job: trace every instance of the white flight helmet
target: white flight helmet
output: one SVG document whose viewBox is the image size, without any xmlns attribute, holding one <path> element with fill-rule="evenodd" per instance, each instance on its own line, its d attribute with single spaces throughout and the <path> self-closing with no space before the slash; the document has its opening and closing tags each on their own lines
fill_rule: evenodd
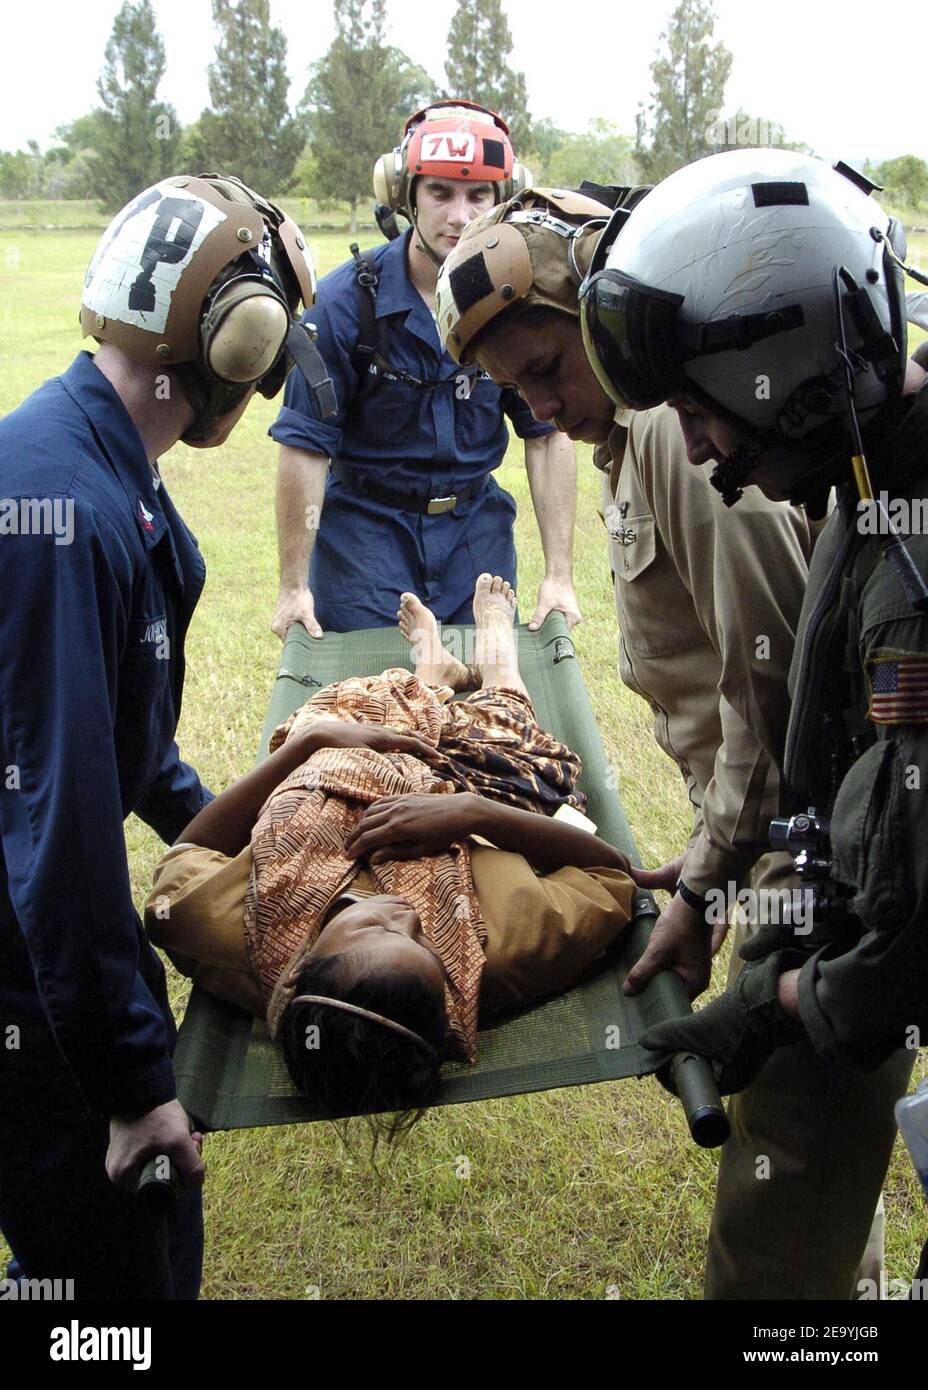
<svg viewBox="0 0 928 1390">
<path fill-rule="evenodd" d="M 755 453 L 776 445 L 821 458 L 848 436 L 847 368 L 836 347 L 842 338 L 838 299 L 854 381 L 854 405 L 863 424 L 902 389 L 906 349 L 905 309 L 900 262 L 906 252 L 903 229 L 868 195 L 874 185 L 851 169 L 790 151 L 747 148 L 707 157 L 671 174 L 628 214 L 619 209 L 603 234 L 581 292 L 581 322 L 588 356 L 602 386 L 618 404 L 644 410 L 682 392 L 749 432 Z M 741 493 L 733 483 L 726 488 L 716 482 L 729 504 Z"/>
<path fill-rule="evenodd" d="M 231 175 L 207 174 L 166 178 L 137 196 L 115 216 L 99 242 L 86 275 L 80 314 L 83 335 L 117 345 L 132 361 L 172 369 L 196 415 L 183 436 L 185 442 L 204 443 L 216 436 L 218 418 L 243 400 L 254 385 L 269 400 L 281 390 L 292 360 L 307 379 L 323 414 L 332 414 L 337 407 L 327 369 L 297 314 L 315 303 L 316 279 L 311 255 L 299 228 L 282 210 Z"/>
</svg>

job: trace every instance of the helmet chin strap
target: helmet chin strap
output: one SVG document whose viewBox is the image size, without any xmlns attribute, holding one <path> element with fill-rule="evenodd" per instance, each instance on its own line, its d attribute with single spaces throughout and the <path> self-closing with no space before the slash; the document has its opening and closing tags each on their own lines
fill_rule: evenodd
<svg viewBox="0 0 928 1390">
<path fill-rule="evenodd" d="M 769 431 L 758 433 L 749 443 L 742 443 L 719 461 L 710 476 L 710 482 L 721 495 L 724 506 L 731 508 L 743 497 L 744 486 L 758 465 L 760 457 L 774 442 Z"/>
<path fill-rule="evenodd" d="M 433 263 L 440 270 L 443 262 L 427 242 L 421 232 L 418 226 L 418 219 L 413 208 L 412 229 L 417 246 Z"/>
<path fill-rule="evenodd" d="M 218 420 L 245 399 L 251 388 L 251 382 L 244 385 L 222 383 L 208 379 L 197 363 L 176 364 L 173 370 L 189 403 L 195 412 L 193 420 L 181 437 L 182 442 L 189 444 L 207 443 L 217 432 L 216 428 Z"/>
<path fill-rule="evenodd" d="M 828 418 L 840 390 L 838 374 L 834 373 L 801 383 L 793 392 L 778 413 L 775 425 L 752 432 L 751 438 L 738 446 L 719 462 L 710 477 L 710 482 L 719 491 L 726 506 L 731 508 L 743 495 L 744 485 L 757 467 L 762 454 L 773 448 L 783 449 L 811 461 L 817 457 L 823 460 L 814 464 L 797 480 L 789 501 L 805 505 L 813 517 L 823 515 L 830 486 L 841 478 L 842 469 L 835 470 L 844 433 L 837 418 Z M 822 417 L 822 423 L 801 437 L 796 433 L 814 417 Z M 719 406 L 709 398 L 703 398 L 710 408 L 718 412 Z M 748 428 L 744 422 L 732 417 L 741 430 Z"/>
<path fill-rule="evenodd" d="M 791 505 L 804 507 L 811 520 L 818 520 L 825 516 L 832 487 L 842 482 L 847 472 L 847 468 L 839 454 L 835 453 L 818 466 L 799 478 L 788 494 L 788 500 Z"/>
<path fill-rule="evenodd" d="M 761 455 L 774 446 L 789 447 L 782 435 L 775 431 L 764 431 L 749 443 L 740 445 L 719 462 L 710 477 L 710 482 L 721 494 L 723 503 L 728 507 L 734 506 L 743 495 L 744 486 L 758 465 Z M 820 463 L 802 474 L 788 494 L 788 500 L 793 505 L 802 505 L 814 521 L 825 515 L 829 494 L 832 486 L 841 481 L 845 471 L 839 451 L 835 450 Z"/>
</svg>

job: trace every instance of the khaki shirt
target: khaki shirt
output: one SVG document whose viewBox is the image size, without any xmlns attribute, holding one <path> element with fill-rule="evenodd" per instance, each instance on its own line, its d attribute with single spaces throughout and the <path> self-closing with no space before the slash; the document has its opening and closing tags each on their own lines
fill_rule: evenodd
<svg viewBox="0 0 928 1390">
<path fill-rule="evenodd" d="M 625 873 L 610 867 L 583 869 L 567 867 L 539 877 L 521 855 L 473 844 L 471 851 L 474 888 L 487 928 L 486 962 L 481 983 L 481 1014 L 519 1007 L 567 988 L 616 939 L 630 920 L 634 883 Z M 250 844 L 235 858 L 189 843 L 170 848 L 156 868 L 152 891 L 145 906 L 145 925 L 152 941 L 167 952 L 178 969 L 207 991 L 260 1017 L 265 1013 L 262 995 L 248 958 L 243 929 L 245 895 L 253 864 Z M 351 885 L 370 892 L 377 891 L 363 866 Z"/>
<path fill-rule="evenodd" d="M 787 677 L 816 529 L 800 509 L 766 500 L 757 488 L 748 488 L 735 508 L 726 508 L 708 479 L 714 465 L 690 466 L 675 411 L 666 407 L 624 415 L 608 441 L 611 468 L 603 474 L 602 495 L 619 624 L 619 671 L 625 684 L 652 704 L 657 744 L 679 765 L 697 815 L 682 876 L 697 893 L 741 879 L 767 843 L 769 820 L 777 814 L 782 756 L 788 712 Z"/>
</svg>

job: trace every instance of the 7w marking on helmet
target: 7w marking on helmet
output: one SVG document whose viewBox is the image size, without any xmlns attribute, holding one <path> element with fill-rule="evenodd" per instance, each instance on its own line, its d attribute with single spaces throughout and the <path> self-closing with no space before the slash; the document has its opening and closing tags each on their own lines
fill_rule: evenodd
<svg viewBox="0 0 928 1390">
<path fill-rule="evenodd" d="M 507 124 L 500 116 L 479 104 L 460 99 L 447 99 L 418 110 L 407 120 L 400 145 L 376 160 L 373 173 L 375 212 L 384 234 L 392 237 L 399 234 L 394 215 L 402 214 L 412 225 L 416 225 L 415 180 L 422 176 L 496 185 L 496 202 L 506 201 L 531 183 L 531 172 L 515 160 Z"/>
</svg>

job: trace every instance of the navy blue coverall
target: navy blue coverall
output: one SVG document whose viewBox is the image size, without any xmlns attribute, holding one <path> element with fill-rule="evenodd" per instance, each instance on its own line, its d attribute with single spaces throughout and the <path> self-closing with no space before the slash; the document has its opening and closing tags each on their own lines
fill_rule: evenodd
<svg viewBox="0 0 928 1390">
<path fill-rule="evenodd" d="M 369 393 L 363 392 L 355 354 L 360 332 L 360 310 L 353 262 L 348 261 L 320 281 L 316 303 L 303 317 L 318 328 L 317 345 L 331 374 L 338 401 L 338 413 L 323 420 L 302 374 L 290 372 L 282 410 L 269 432 L 277 442 L 324 455 L 396 495 L 436 498 L 454 495 L 460 487 L 484 480 L 481 490 L 446 513 L 426 515 L 361 495 L 356 488 L 329 473 L 308 579 L 322 628 L 337 631 L 395 625 L 401 592 L 415 591 L 443 623 L 472 623 L 472 596 L 477 576 L 487 570 L 516 584 L 516 560 L 512 531 L 516 508 L 513 499 L 490 475 L 501 463 L 509 441 L 505 416 L 509 416 L 519 437 L 530 440 L 553 432 L 553 426 L 535 421 L 527 405 L 512 391 L 501 391 L 484 372 L 472 381 L 442 346 L 435 321 L 408 275 L 408 234 L 373 250 L 378 278 L 376 318 L 386 322 L 388 361 L 422 381 L 439 379 L 443 384 L 424 390 L 384 375 Z"/>
<path fill-rule="evenodd" d="M 200 1193 L 184 1194 L 170 1223 L 140 1211 L 133 1197 L 111 1185 L 104 1170 L 110 1115 L 139 1116 L 176 1096 L 171 1061 L 175 1033 L 161 960 L 147 942 L 131 897 L 123 821 L 133 811 L 170 843 L 210 798 L 193 769 L 180 760 L 174 739 L 181 703 L 184 637 L 206 574 L 196 543 L 155 478 L 133 421 L 89 353 L 81 353 L 66 373 L 47 382 L 0 423 L 0 1193 L 0 1226 L 25 1276 L 74 1278 L 76 1297 L 196 1297 L 203 1255 Z"/>
</svg>

